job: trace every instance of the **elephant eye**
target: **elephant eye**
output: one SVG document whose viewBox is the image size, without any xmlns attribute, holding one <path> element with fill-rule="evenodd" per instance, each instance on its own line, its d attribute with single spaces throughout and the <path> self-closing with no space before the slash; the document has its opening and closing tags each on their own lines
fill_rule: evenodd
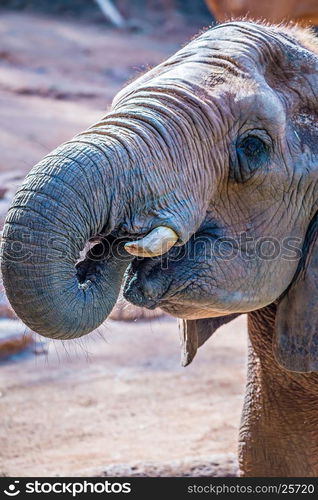
<svg viewBox="0 0 318 500">
<path fill-rule="evenodd" d="M 266 146 L 264 142 L 259 138 L 255 136 L 249 136 L 242 140 L 242 141 L 239 145 L 239 149 L 241 153 L 242 153 L 246 156 L 252 159 L 256 159 L 265 152 L 266 152 Z"/>
<path fill-rule="evenodd" d="M 236 147 L 237 151 L 237 155 L 239 164 L 239 173 L 235 174 L 236 180 L 241 182 L 249 179 L 255 171 L 264 165 L 268 163 L 269 157 L 269 148 L 267 144 L 260 138 L 253 135 L 249 135 L 238 142 Z"/>
</svg>

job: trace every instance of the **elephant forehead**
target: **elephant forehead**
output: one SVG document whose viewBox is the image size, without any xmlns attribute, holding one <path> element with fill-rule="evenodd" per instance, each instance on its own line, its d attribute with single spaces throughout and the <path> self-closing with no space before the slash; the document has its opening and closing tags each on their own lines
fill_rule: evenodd
<svg viewBox="0 0 318 500">
<path fill-rule="evenodd" d="M 249 21 L 236 21 L 220 25 L 208 30 L 189 44 L 176 55 L 189 51 L 192 49 L 199 54 L 202 50 L 213 57 L 218 52 L 239 61 L 247 63 L 247 61 L 262 62 L 267 63 L 271 61 L 264 61 L 263 56 L 267 56 L 274 53 L 281 56 L 281 62 L 287 59 L 285 54 L 288 50 L 295 54 L 300 53 L 303 49 L 290 30 L 261 24 L 257 24 Z M 297 61 L 293 58 L 292 62 L 294 65 Z M 275 63 L 280 62 L 276 59 Z"/>
<path fill-rule="evenodd" d="M 237 115 L 245 112 L 262 122 L 264 126 L 269 126 L 271 129 L 284 130 L 286 125 L 286 111 L 283 103 L 276 92 L 267 85 L 265 81 L 252 87 L 240 87 L 237 92 L 232 91 L 232 96 L 231 103 Z"/>
<path fill-rule="evenodd" d="M 233 74 L 240 71 L 247 72 L 257 64 L 258 64 L 262 55 L 275 50 L 280 49 L 288 45 L 295 49 L 296 45 L 287 39 L 283 39 L 280 33 L 268 27 L 247 22 L 234 22 L 218 26 L 208 30 L 180 50 L 161 65 L 162 68 L 170 68 L 183 62 L 196 63 L 208 65 L 212 63 L 216 66 L 225 69 L 231 64 L 233 65 L 232 70 Z M 236 65 L 236 72 L 234 68 Z"/>
<path fill-rule="evenodd" d="M 239 23 L 232 23 L 227 25 L 219 26 L 208 30 L 159 65 L 142 75 L 127 86 L 117 95 L 113 102 L 114 105 L 140 88 L 169 80 L 185 84 L 200 84 L 210 78 L 210 85 L 228 80 L 228 76 L 232 77 L 239 76 L 248 77 L 254 74 L 255 59 L 259 57 L 253 57 L 253 48 L 259 52 L 258 40 L 253 40 L 246 44 L 246 36 L 239 27 Z M 217 76 L 212 83 L 212 76 Z"/>
<path fill-rule="evenodd" d="M 164 62 L 140 77 L 125 88 L 118 94 L 113 102 L 114 106 L 139 91 L 149 90 L 173 93 L 178 87 L 204 101 L 209 101 L 211 94 L 215 103 L 222 101 L 220 106 L 224 106 L 223 100 L 229 97 L 234 105 L 238 102 L 235 95 L 239 94 L 243 105 L 251 98 L 253 108 L 256 98 L 261 108 L 283 124 L 284 117 L 283 102 L 279 102 L 276 91 L 288 94 L 289 99 L 294 100 L 293 87 L 299 88 L 300 82 L 309 75 L 317 58 L 300 43 L 292 29 L 261 25 L 252 22 L 238 21 L 220 25 L 206 31 Z"/>
<path fill-rule="evenodd" d="M 222 73 L 226 78 L 236 76 L 257 78 L 257 74 L 264 75 L 267 81 L 274 86 L 286 83 L 286 80 L 294 79 L 298 80 L 300 71 L 303 74 L 317 73 L 317 57 L 312 51 L 312 46 L 308 48 L 307 35 L 303 33 L 301 41 L 299 40 L 300 34 L 295 29 L 271 26 L 242 21 L 237 21 L 218 26 L 208 30 L 194 40 L 157 68 L 158 72 L 170 72 L 181 64 L 186 64 L 183 69 L 189 71 L 189 75 L 205 74 L 211 72 L 218 74 Z"/>
</svg>

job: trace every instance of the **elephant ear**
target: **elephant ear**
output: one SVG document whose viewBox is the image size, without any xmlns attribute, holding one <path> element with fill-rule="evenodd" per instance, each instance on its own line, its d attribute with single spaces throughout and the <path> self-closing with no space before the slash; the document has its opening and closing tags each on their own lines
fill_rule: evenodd
<svg viewBox="0 0 318 500">
<path fill-rule="evenodd" d="M 224 316 L 211 318 L 192 320 L 179 320 L 179 328 L 181 344 L 181 363 L 184 367 L 190 364 L 194 358 L 199 347 L 203 345 L 218 328 L 236 318 L 240 313 Z"/>
<path fill-rule="evenodd" d="M 279 364 L 287 370 L 299 372 L 309 372 L 318 371 L 318 217 L 317 214 L 308 231 L 301 261 L 296 276 L 287 292 L 278 303 L 276 315 L 275 333 L 273 339 L 273 349 L 275 357 Z"/>
</svg>

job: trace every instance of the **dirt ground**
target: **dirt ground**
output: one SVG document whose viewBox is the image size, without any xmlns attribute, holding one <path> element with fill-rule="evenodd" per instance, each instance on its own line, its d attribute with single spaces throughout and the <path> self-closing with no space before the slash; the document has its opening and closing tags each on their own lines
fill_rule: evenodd
<svg viewBox="0 0 318 500">
<path fill-rule="evenodd" d="M 200 475 L 235 475 L 236 467 L 233 457 L 236 447 L 245 374 L 245 318 L 241 317 L 220 329 L 206 345 L 201 348 L 192 364 L 186 368 L 180 368 L 179 340 L 176 321 L 171 318 L 158 319 L 152 322 L 127 323 L 108 321 L 101 331 L 81 340 L 68 343 L 50 341 L 37 346 L 38 353 L 44 350 L 44 354 L 25 353 L 3 363 L 0 371 L 1 457 L 1 473 L 8 475 L 42 476 L 71 475 L 115 475 L 139 473 L 145 475 L 170 475 L 172 468 L 177 476 L 184 474 L 193 466 L 200 471 Z"/>
<path fill-rule="evenodd" d="M 193 363 L 185 369 L 180 367 L 179 343 L 176 319 L 164 317 L 149 322 L 122 322 L 108 321 L 99 331 L 81 340 L 63 343 L 42 341 L 36 336 L 36 343 L 23 353 L 2 361 L 0 369 L 0 474 L 29 476 L 84 475 L 235 475 L 237 471 L 235 454 L 245 375 L 246 327 L 244 316 L 221 329 L 199 352 Z M 0 10 L 0 128 L 1 144 L 0 167 L 0 221 L 4 218 L 14 191 L 30 168 L 48 151 L 100 118 L 105 112 L 115 94 L 130 78 L 161 61 L 188 40 L 200 27 L 176 21 L 175 29 L 162 33 L 158 31 L 118 32 L 102 25 Z M 23 332 L 24 328 L 17 320 L 0 319 L 0 332 L 12 329 Z"/>
</svg>

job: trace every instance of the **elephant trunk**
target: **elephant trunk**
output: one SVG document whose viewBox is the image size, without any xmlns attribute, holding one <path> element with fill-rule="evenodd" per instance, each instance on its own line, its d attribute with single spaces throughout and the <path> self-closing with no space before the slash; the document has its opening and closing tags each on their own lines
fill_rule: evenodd
<svg viewBox="0 0 318 500">
<path fill-rule="evenodd" d="M 110 233 L 114 228 L 120 212 L 120 197 L 115 194 L 114 172 L 118 175 L 121 169 L 119 156 L 110 154 L 108 149 L 79 140 L 65 144 L 46 157 L 33 168 L 16 194 L 5 223 L 1 247 L 1 262 L 3 281 L 10 303 L 19 317 L 33 330 L 47 337 L 63 339 L 79 337 L 95 329 L 106 319 L 116 302 L 125 270 L 131 258 L 118 244 L 113 244 L 110 250 L 110 239 L 98 244 L 97 249 L 78 265 L 79 256 L 88 241 L 97 235 Z"/>
<path fill-rule="evenodd" d="M 142 112 L 137 112 L 139 104 L 132 101 L 129 107 L 109 114 L 105 119 L 52 152 L 30 171 L 15 197 L 6 219 L 1 246 L 1 265 L 4 286 L 10 302 L 18 316 L 33 330 L 47 337 L 63 339 L 79 337 L 94 330 L 106 319 L 115 304 L 126 268 L 134 256 L 148 257 L 166 252 L 174 245 L 185 244 L 202 222 L 205 208 L 204 197 L 198 197 L 192 189 L 193 183 L 197 181 L 197 168 L 191 168 L 192 178 L 185 176 L 183 166 L 190 162 L 188 151 L 170 130 L 175 122 L 164 114 L 143 103 Z M 86 243 L 94 239 L 102 240 L 83 262 L 77 263 Z M 114 235 L 135 238 L 124 249 L 124 242 L 116 243 Z"/>
</svg>

